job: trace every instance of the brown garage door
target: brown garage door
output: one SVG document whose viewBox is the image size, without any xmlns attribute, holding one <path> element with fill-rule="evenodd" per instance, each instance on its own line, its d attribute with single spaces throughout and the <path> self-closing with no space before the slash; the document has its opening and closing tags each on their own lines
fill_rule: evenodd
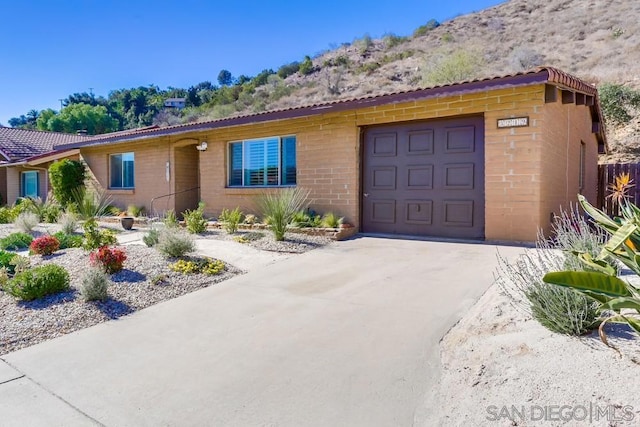
<svg viewBox="0 0 640 427">
<path fill-rule="evenodd" d="M 363 228 L 364 232 L 484 239 L 484 119 L 480 117 L 453 119 L 370 128 L 364 133 L 363 188 Z"/>
</svg>

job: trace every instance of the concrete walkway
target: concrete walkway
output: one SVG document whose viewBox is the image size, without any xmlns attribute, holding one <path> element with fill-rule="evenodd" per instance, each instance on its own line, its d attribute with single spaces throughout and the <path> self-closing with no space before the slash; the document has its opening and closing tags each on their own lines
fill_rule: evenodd
<svg viewBox="0 0 640 427">
<path fill-rule="evenodd" d="M 294 254 L 263 251 L 254 248 L 248 245 L 228 240 L 207 239 L 194 235 L 197 252 L 201 255 L 222 259 L 228 263 L 245 271 L 251 271 L 295 255 Z M 117 236 L 119 244 L 126 245 L 144 245 L 142 238 L 148 230 L 144 229 L 134 228 L 133 230 L 121 232 Z"/>
<path fill-rule="evenodd" d="M 217 285 L 81 331 L 3 356 L 8 365 L 0 366 L 0 425 L 33 426 L 56 425 L 159 426 L 399 426 L 420 425 L 425 414 L 424 399 L 438 374 L 438 341 L 490 285 L 496 259 L 496 246 L 487 245 L 398 240 L 365 237 L 339 243 L 273 263 Z M 500 247 L 501 254 L 508 256 L 521 252 L 522 248 Z"/>
</svg>

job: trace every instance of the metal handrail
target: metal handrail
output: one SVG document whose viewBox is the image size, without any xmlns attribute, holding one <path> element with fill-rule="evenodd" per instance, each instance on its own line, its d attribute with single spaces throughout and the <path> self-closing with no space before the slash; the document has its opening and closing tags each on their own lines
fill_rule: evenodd
<svg viewBox="0 0 640 427">
<path fill-rule="evenodd" d="M 155 201 L 162 198 L 169 197 L 174 195 L 183 193 L 200 189 L 199 185 L 198 187 L 194 187 L 189 189 L 179 191 L 152 198 L 150 204 L 150 212 L 154 214 L 155 215 L 156 213 L 153 208 L 153 205 Z"/>
</svg>

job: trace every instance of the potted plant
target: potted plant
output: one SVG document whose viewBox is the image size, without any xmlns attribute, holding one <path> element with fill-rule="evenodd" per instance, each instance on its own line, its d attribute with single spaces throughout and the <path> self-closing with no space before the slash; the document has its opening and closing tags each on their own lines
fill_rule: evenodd
<svg viewBox="0 0 640 427">
<path fill-rule="evenodd" d="M 123 212 L 119 215 L 120 217 L 121 224 L 124 230 L 131 230 L 133 226 L 134 222 L 134 217 L 128 215 L 128 212 Z"/>
</svg>

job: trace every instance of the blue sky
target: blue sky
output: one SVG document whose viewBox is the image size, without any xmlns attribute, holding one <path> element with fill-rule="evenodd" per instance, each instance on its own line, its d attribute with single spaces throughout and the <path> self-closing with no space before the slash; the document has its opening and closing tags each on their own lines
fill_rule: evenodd
<svg viewBox="0 0 640 427">
<path fill-rule="evenodd" d="M 9 118 L 24 114 L 31 109 L 60 108 L 59 99 L 74 93 L 92 90 L 97 95 L 107 96 L 110 90 L 149 85 L 187 87 L 206 80 L 216 83 L 218 72 L 226 68 L 235 76 L 243 74 L 251 76 L 266 68 L 276 69 L 283 64 L 310 56 L 341 42 L 348 42 L 367 33 L 375 38 L 391 32 L 400 35 L 409 35 L 417 27 L 433 18 L 440 21 L 502 3 L 498 0 L 425 1 L 411 0 L 386 1 L 376 0 L 271 1 L 251 2 L 182 0 L 178 1 L 118 0 L 7 0 L 0 7 L 3 20 L 0 30 L 0 123 L 6 126 Z"/>
</svg>

